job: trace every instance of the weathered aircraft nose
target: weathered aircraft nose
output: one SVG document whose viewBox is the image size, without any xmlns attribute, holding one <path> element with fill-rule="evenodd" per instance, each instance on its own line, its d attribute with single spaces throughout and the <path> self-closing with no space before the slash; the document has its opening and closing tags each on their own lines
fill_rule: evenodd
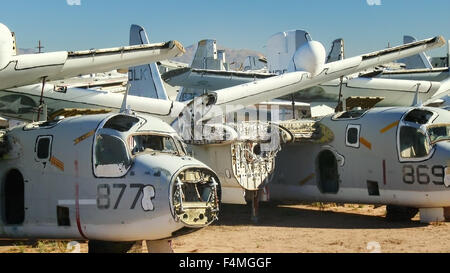
<svg viewBox="0 0 450 273">
<path fill-rule="evenodd" d="M 188 168 L 179 173 L 172 182 L 171 189 L 170 201 L 174 215 L 176 221 L 180 221 L 188 227 L 200 228 L 208 225 L 218 219 L 220 196 L 220 185 L 217 176 L 210 170 L 202 168 Z"/>
</svg>

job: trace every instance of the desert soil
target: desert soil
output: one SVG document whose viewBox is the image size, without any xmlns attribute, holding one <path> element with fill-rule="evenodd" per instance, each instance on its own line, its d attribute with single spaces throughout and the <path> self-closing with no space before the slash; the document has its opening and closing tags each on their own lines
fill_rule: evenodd
<svg viewBox="0 0 450 273">
<path fill-rule="evenodd" d="M 450 223 L 421 224 L 417 215 L 411 222 L 389 222 L 384 219 L 385 207 L 379 207 L 355 205 L 314 205 L 274 204 L 261 204 L 259 221 L 255 225 L 250 219 L 250 208 L 246 206 L 232 205 L 222 205 L 220 220 L 215 224 L 206 228 L 174 239 L 173 248 L 176 253 L 326 253 L 366 253 L 374 251 L 386 253 L 403 253 L 450 252 Z M 61 242 L 20 242 L 0 241 L 0 253 L 13 253 L 66 252 L 66 244 Z M 81 252 L 87 252 L 87 245 L 82 243 Z"/>
</svg>

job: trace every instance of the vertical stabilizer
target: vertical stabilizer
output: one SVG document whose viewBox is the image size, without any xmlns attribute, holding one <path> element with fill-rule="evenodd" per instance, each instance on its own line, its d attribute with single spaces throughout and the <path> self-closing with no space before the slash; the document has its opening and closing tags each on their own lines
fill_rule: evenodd
<svg viewBox="0 0 450 273">
<path fill-rule="evenodd" d="M 333 41 L 331 49 L 327 57 L 326 62 L 327 63 L 329 63 L 337 61 L 342 60 L 345 58 L 344 49 L 344 40 L 341 38 L 340 38 Z"/>
<path fill-rule="evenodd" d="M 397 60 L 397 63 L 401 63 L 405 64 L 407 70 L 408 69 L 432 69 L 433 67 L 427 56 L 424 52 L 421 53 L 416 55 L 401 59 Z M 402 38 L 404 38 L 404 44 L 411 43 L 417 41 L 416 38 L 406 35 Z"/>
<path fill-rule="evenodd" d="M 4 25 L 0 23 L 0 69 L 5 67 L 9 62 L 10 61 L 12 56 L 15 55 L 15 47 L 13 35 L 9 29 Z"/>
<path fill-rule="evenodd" d="M 224 50 L 218 51 L 217 48 L 216 40 L 210 39 L 206 39 L 198 42 L 198 47 L 191 65 L 191 68 L 199 69 L 218 70 L 225 70 L 223 59 L 224 59 Z"/>
<path fill-rule="evenodd" d="M 247 56 L 243 64 L 243 71 L 249 71 L 260 70 L 266 68 L 267 64 L 267 60 L 263 57 L 257 56 Z"/>
<path fill-rule="evenodd" d="M 151 63 L 153 64 L 149 64 L 130 68 L 128 74 L 129 82 L 131 85 L 129 88 L 129 95 L 145 97 L 159 99 L 167 100 L 168 98 L 167 94 L 156 63 Z M 149 40 L 145 29 L 140 26 L 136 25 L 132 25 L 130 31 L 130 45 L 148 44 Z"/>
<path fill-rule="evenodd" d="M 289 71 L 292 71 L 293 67 L 292 59 L 298 48 L 311 40 L 309 33 L 303 30 L 293 30 L 291 31 L 281 32 L 277 33 L 270 37 L 267 43 L 267 60 L 269 72 L 278 74 L 282 74 Z"/>
</svg>

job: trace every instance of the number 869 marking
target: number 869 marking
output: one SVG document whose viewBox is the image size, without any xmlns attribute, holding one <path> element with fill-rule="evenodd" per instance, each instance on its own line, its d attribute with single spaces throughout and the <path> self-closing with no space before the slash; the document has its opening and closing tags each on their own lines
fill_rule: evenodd
<svg viewBox="0 0 450 273">
<path fill-rule="evenodd" d="M 417 181 L 419 184 L 426 185 L 432 183 L 436 185 L 444 185 L 445 172 L 445 168 L 442 166 L 434 166 L 430 169 L 427 165 L 418 165 L 416 169 L 413 165 L 405 165 L 403 168 L 403 182 L 407 184 L 413 184 Z M 430 173 L 431 170 L 431 175 Z"/>
</svg>

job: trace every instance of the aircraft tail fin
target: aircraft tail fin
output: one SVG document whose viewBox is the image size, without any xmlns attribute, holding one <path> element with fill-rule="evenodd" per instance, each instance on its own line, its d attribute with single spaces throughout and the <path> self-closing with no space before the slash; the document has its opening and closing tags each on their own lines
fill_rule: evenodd
<svg viewBox="0 0 450 273">
<path fill-rule="evenodd" d="M 131 84 L 129 88 L 129 95 L 152 98 L 159 99 L 168 100 L 168 97 L 156 63 L 148 64 L 129 68 L 128 75 L 129 81 Z M 148 44 L 149 40 L 146 32 L 144 28 L 140 26 L 136 25 L 132 25 L 130 29 L 130 45 L 135 45 Z"/>
<path fill-rule="evenodd" d="M 341 38 L 340 38 L 333 41 L 331 49 L 327 57 L 326 62 L 327 63 L 328 63 L 345 59 L 344 48 L 344 40 Z"/>
<path fill-rule="evenodd" d="M 217 50 L 217 44 L 216 40 L 210 39 L 206 39 L 198 42 L 198 46 L 191 65 L 191 68 L 201 69 L 218 70 L 226 70 L 224 65 L 225 63 L 225 56 L 223 50 Z"/>
<path fill-rule="evenodd" d="M 271 36 L 267 42 L 267 60 L 269 72 L 277 74 L 283 74 L 283 73 L 295 71 L 293 61 L 292 63 L 293 57 L 297 50 L 303 45 L 312 40 L 309 33 L 303 30 L 292 30 L 290 31 L 280 32 L 275 34 Z"/>
<path fill-rule="evenodd" d="M 406 69 L 432 69 L 433 67 L 427 55 L 423 52 L 419 53 L 419 54 L 398 60 L 397 62 L 399 63 L 403 63 L 406 65 Z M 416 38 L 406 35 L 403 38 L 405 44 L 411 43 L 417 41 Z"/>
<path fill-rule="evenodd" d="M 0 69 L 4 67 L 8 64 L 11 59 L 11 58 L 16 52 L 14 38 L 13 33 L 4 25 L 0 23 Z"/>
</svg>

